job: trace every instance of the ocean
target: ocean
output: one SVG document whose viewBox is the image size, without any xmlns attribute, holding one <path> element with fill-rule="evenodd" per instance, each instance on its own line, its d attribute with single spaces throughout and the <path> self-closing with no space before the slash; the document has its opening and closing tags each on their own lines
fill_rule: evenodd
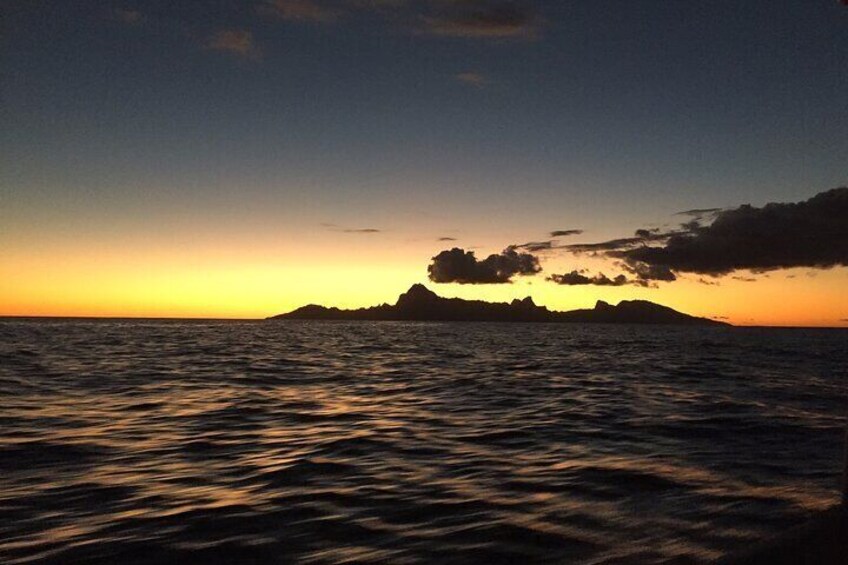
<svg viewBox="0 0 848 565">
<path fill-rule="evenodd" d="M 693 563 L 708 562 L 800 523 L 839 500 L 848 387 L 848 332 L 837 330 L 473 323 L 51 320 L 0 320 L 0 563 L 35 563 Z"/>
</svg>

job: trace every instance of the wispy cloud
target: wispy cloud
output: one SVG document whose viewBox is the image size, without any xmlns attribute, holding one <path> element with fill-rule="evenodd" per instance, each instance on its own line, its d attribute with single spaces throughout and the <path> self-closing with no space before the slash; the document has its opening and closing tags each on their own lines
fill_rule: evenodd
<svg viewBox="0 0 848 565">
<path fill-rule="evenodd" d="M 535 36 L 540 21 L 533 0 L 308 0 L 267 0 L 258 5 L 257 12 L 285 20 L 310 23 L 332 23 L 349 16 L 360 15 L 372 15 L 383 19 L 391 25 L 413 30 L 420 34 L 429 35 L 468 38 L 529 38 Z"/>
<path fill-rule="evenodd" d="M 325 222 L 320 225 L 330 231 L 341 233 L 352 234 L 377 234 L 385 231 L 377 228 L 353 228 L 341 226 L 334 223 Z"/>
<path fill-rule="evenodd" d="M 555 230 L 550 233 L 550 237 L 554 238 L 559 237 L 566 237 L 574 235 L 579 235 L 585 232 L 581 229 L 566 229 L 564 230 Z"/>
<path fill-rule="evenodd" d="M 437 240 L 437 241 L 442 242 L 448 242 L 457 241 L 457 238 L 451 237 L 439 237 Z"/>
<path fill-rule="evenodd" d="M 209 37 L 205 44 L 205 49 L 228 53 L 244 58 L 255 59 L 261 57 L 261 51 L 255 44 L 253 35 L 250 31 L 244 30 L 221 30 Z"/>
<path fill-rule="evenodd" d="M 487 77 L 480 73 L 476 72 L 472 72 L 463 72 L 454 76 L 461 83 L 478 88 L 482 88 L 488 84 L 488 80 Z"/>
<path fill-rule="evenodd" d="M 428 14 L 421 16 L 423 31 L 434 35 L 469 38 L 530 38 L 536 35 L 539 22 L 536 10 L 532 2 L 499 0 L 442 0 L 433 2 L 433 7 Z"/>
<path fill-rule="evenodd" d="M 538 241 L 536 242 L 529 242 L 512 246 L 517 249 L 520 249 L 531 252 L 536 252 L 552 250 L 558 248 L 555 246 L 553 241 Z"/>
<path fill-rule="evenodd" d="M 694 209 L 678 212 L 674 215 L 680 215 L 694 217 L 700 217 L 712 215 L 717 215 L 717 213 L 721 212 L 723 208 L 705 208 L 701 209 Z"/>
<path fill-rule="evenodd" d="M 337 2 L 333 3 L 316 0 L 274 0 L 260 4 L 259 9 L 261 13 L 273 15 L 286 20 L 319 23 L 329 23 L 335 21 L 344 14 L 344 9 Z"/>
<path fill-rule="evenodd" d="M 134 9 L 118 8 L 114 10 L 114 17 L 118 20 L 129 25 L 137 25 L 143 23 L 146 19 L 145 15 L 141 11 Z"/>
</svg>

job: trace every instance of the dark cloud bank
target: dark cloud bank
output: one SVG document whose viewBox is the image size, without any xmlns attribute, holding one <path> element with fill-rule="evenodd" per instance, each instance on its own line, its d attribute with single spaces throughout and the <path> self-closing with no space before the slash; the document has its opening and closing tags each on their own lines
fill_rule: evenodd
<svg viewBox="0 0 848 565">
<path fill-rule="evenodd" d="M 636 230 L 634 236 L 593 243 L 581 243 L 562 246 L 572 253 L 615 259 L 620 267 L 634 277 L 623 284 L 650 286 L 656 281 L 672 282 L 679 274 L 686 273 L 718 277 L 743 269 L 758 273 L 779 269 L 801 267 L 822 269 L 848 265 L 848 188 L 842 187 L 823 192 L 799 203 L 770 203 L 760 208 L 746 205 L 731 209 L 716 208 L 689 210 L 678 214 L 692 218 L 674 230 L 662 231 L 656 228 Z M 548 277 L 561 285 L 577 278 L 563 275 L 556 279 Z M 593 277 L 606 285 L 605 276 Z"/>
<path fill-rule="evenodd" d="M 848 265 L 848 187 L 829 190 L 800 203 L 772 203 L 760 208 L 747 205 L 717 213 L 714 221 L 709 226 L 691 225 L 686 232 L 670 234 L 664 244 L 657 246 L 641 245 L 633 248 L 614 251 L 609 255 L 623 259 L 628 265 L 639 267 L 643 265 L 666 272 L 671 271 L 718 276 L 745 269 L 758 272 L 797 267 L 828 268 Z"/>
<path fill-rule="evenodd" d="M 548 276 L 547 280 L 562 285 L 621 286 L 625 285 L 654 286 L 658 281 L 673 282 L 681 273 L 720 277 L 744 269 L 758 274 L 773 270 L 799 267 L 822 269 L 848 265 L 848 187 L 840 187 L 820 193 L 807 200 L 796 203 L 769 203 L 762 207 L 746 205 L 731 209 L 698 209 L 679 213 L 692 218 L 675 229 L 664 231 L 657 228 L 637 230 L 633 236 L 600 242 L 557 245 L 551 241 L 533 242 L 508 247 L 503 253 L 478 262 L 473 254 L 457 248 L 437 254 L 429 268 L 430 278 L 435 282 L 492 283 L 508 283 L 514 275 L 532 275 L 541 271 L 535 252 L 559 249 L 575 254 L 612 259 L 625 273 L 610 278 L 602 273 L 592 276 L 581 270 Z M 551 236 L 575 235 L 581 230 L 552 231 Z"/>
</svg>

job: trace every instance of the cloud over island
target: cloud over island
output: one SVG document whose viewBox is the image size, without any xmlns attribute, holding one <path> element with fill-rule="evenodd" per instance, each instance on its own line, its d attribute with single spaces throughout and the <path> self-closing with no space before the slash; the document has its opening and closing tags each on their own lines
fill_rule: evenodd
<svg viewBox="0 0 848 565">
<path fill-rule="evenodd" d="M 507 248 L 499 254 L 492 254 L 482 260 L 478 260 L 473 251 L 466 251 L 460 248 L 454 248 L 441 252 L 432 258 L 432 262 L 428 267 L 429 280 L 438 283 L 480 284 L 504 284 L 511 283 L 514 276 L 536 275 L 541 269 L 538 258 L 531 254 L 519 252 L 512 248 Z"/>
</svg>

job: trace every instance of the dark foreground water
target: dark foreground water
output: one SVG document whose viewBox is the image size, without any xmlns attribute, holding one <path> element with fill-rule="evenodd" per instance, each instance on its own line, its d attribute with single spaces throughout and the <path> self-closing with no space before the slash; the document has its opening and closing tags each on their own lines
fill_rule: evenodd
<svg viewBox="0 0 848 565">
<path fill-rule="evenodd" d="M 844 427 L 848 331 L 825 331 L 563 325 L 271 322 L 7 321 L 0 321 L 0 562 L 105 563 L 472 563 L 525 562 L 600 563 L 704 562 L 801 521 L 837 500 Z"/>
</svg>

